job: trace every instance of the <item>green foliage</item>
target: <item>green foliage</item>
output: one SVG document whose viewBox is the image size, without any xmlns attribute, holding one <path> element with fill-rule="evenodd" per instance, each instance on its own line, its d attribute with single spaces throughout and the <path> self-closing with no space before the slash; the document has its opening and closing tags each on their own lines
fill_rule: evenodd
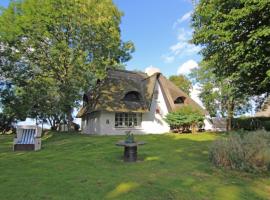
<svg viewBox="0 0 270 200">
<path fill-rule="evenodd" d="M 210 149 L 210 159 L 214 165 L 221 167 L 225 167 L 233 169 L 248 171 L 253 172 L 261 172 L 270 171 L 270 133 L 263 131 L 259 131 L 255 132 L 252 132 L 245 134 L 241 137 L 239 133 L 235 133 L 231 135 L 225 139 L 220 139 L 214 142 Z"/>
<path fill-rule="evenodd" d="M 231 117 L 236 114 L 238 115 L 246 112 L 251 108 L 249 95 L 245 94 L 241 91 L 236 86 L 232 84 L 229 78 L 223 77 L 216 75 L 213 71 L 212 65 L 204 61 L 200 63 L 200 68 L 193 70 L 190 76 L 200 85 L 200 92 L 199 96 L 210 115 L 210 116 L 214 117 L 219 116 L 226 117 L 230 116 Z"/>
<path fill-rule="evenodd" d="M 172 127 L 176 127 L 179 128 L 185 126 L 190 126 L 194 124 L 198 124 L 200 122 L 204 120 L 204 116 L 202 112 L 199 110 L 189 105 L 184 105 L 184 106 L 178 109 L 177 111 L 168 113 L 165 117 L 165 121 Z"/>
<path fill-rule="evenodd" d="M 228 120 L 227 128 L 230 130 L 231 120 L 235 114 L 241 114 L 248 110 L 251 106 L 249 101 L 253 95 L 260 95 L 264 93 L 269 93 L 270 84 L 270 80 L 267 74 L 270 67 L 269 44 L 270 38 L 269 25 L 270 17 L 269 15 L 270 5 L 268 0 L 255 1 L 251 0 L 222 1 L 216 0 L 211 1 L 205 0 L 201 0 L 197 5 L 194 12 L 192 25 L 194 29 L 192 42 L 202 47 L 201 53 L 203 57 L 202 63 L 200 64 L 201 68 L 195 70 L 195 77 L 201 86 L 202 90 L 200 96 L 207 110 L 209 110 L 211 116 L 219 115 L 226 116 Z"/>
<path fill-rule="evenodd" d="M 23 109 L 27 116 L 44 118 L 54 116 L 63 116 L 70 121 L 73 107 L 78 107 L 82 94 L 99 78 L 105 78 L 107 67 L 118 68 L 123 68 L 123 63 L 131 58 L 130 54 L 134 49 L 132 42 L 125 42 L 121 41 L 119 27 L 122 14 L 113 3 L 111 0 L 98 1 L 86 0 L 69 1 L 63 0 L 48 0 L 44 1 L 28 0 L 21 1 L 12 1 L 8 8 L 2 10 L 0 14 L 0 35 L 1 53 L 0 57 L 1 67 L 0 71 L 3 75 L 5 79 L 10 81 L 12 85 L 13 94 L 19 99 L 25 100 L 23 104 L 26 107 Z"/>
<path fill-rule="evenodd" d="M 233 119 L 233 123 L 232 125 L 235 130 L 241 129 L 245 130 L 252 131 L 260 129 L 264 129 L 268 131 L 270 131 L 270 118 L 268 117 L 241 117 L 239 118 L 235 118 Z"/>
<path fill-rule="evenodd" d="M 189 95 L 191 90 L 192 90 L 192 82 L 184 75 L 173 75 L 169 77 L 169 80 L 172 82 L 178 87 L 182 90 L 187 94 Z"/>
<path fill-rule="evenodd" d="M 211 72 L 211 68 L 206 64 L 203 61 L 200 65 L 200 68 L 196 69 L 193 69 L 190 75 L 191 78 L 197 82 L 200 86 L 200 92 L 199 96 L 203 103 L 206 109 L 209 113 L 211 117 L 215 117 L 219 114 L 223 116 L 225 116 L 226 108 L 226 103 L 223 99 L 223 88 L 221 82 L 217 80 L 217 78 L 214 73 Z"/>
<path fill-rule="evenodd" d="M 201 0 L 197 5 L 193 17 L 193 21 L 192 25 L 194 29 L 193 43 L 203 46 L 201 53 L 203 57 L 203 61 L 209 65 L 213 74 L 222 80 L 228 79 L 230 85 L 237 89 L 237 92 L 249 95 L 259 95 L 266 92 L 269 92 L 270 80 L 267 74 L 270 67 L 269 45 L 270 37 L 270 27 L 269 25 L 270 17 L 269 13 L 270 5 L 268 0 L 233 0 L 223 1 L 215 0 L 211 1 L 205 0 Z"/>
<path fill-rule="evenodd" d="M 5 113 L 1 113 L 0 111 L 0 133 L 3 133 L 4 134 L 9 131 L 13 129 L 12 124 L 14 121 L 13 117 L 10 116 Z"/>
</svg>

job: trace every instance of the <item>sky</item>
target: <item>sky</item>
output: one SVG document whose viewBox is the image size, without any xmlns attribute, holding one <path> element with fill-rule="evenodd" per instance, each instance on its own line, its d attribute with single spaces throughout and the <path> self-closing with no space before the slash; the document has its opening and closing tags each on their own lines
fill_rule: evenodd
<svg viewBox="0 0 270 200">
<path fill-rule="evenodd" d="M 163 74 L 167 76 L 174 75 L 181 73 L 187 74 L 190 68 L 197 67 L 197 63 L 201 60 L 198 54 L 199 48 L 187 42 L 191 39 L 192 31 L 190 24 L 193 6 L 190 0 L 139 0 L 130 1 L 124 0 L 114 0 L 115 3 L 124 14 L 121 25 L 122 39 L 126 41 L 130 40 L 134 42 L 136 50 L 134 52 L 132 60 L 127 63 L 127 69 L 132 70 L 136 69 L 144 71 L 145 67 L 153 66 L 159 68 Z"/>
</svg>

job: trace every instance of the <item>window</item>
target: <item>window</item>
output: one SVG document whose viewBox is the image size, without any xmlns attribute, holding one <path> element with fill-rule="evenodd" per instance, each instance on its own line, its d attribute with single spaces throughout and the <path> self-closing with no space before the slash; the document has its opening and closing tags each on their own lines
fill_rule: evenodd
<svg viewBox="0 0 270 200">
<path fill-rule="evenodd" d="M 89 101 L 88 97 L 85 93 L 83 96 L 83 105 L 86 105 Z"/>
<path fill-rule="evenodd" d="M 127 101 L 133 101 L 137 102 L 140 101 L 140 94 L 139 93 L 135 91 L 130 91 L 132 92 L 129 92 L 125 95 L 124 100 Z"/>
<path fill-rule="evenodd" d="M 115 113 L 115 127 L 118 128 L 127 128 L 140 127 L 141 125 L 142 118 L 142 114 L 140 113 Z"/>
<path fill-rule="evenodd" d="M 184 104 L 184 99 L 186 98 L 182 97 L 178 97 L 174 102 L 174 104 Z"/>
</svg>

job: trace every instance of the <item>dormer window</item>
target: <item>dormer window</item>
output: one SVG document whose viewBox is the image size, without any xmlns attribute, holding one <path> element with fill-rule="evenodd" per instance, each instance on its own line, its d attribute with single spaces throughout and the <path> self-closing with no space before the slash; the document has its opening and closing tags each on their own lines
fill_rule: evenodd
<svg viewBox="0 0 270 200">
<path fill-rule="evenodd" d="M 184 104 L 185 97 L 178 97 L 174 100 L 174 104 Z"/>
<path fill-rule="evenodd" d="M 134 91 L 131 91 L 127 93 L 126 94 L 124 98 L 124 101 L 130 101 L 139 102 L 140 100 L 140 94 L 138 92 Z"/>
<path fill-rule="evenodd" d="M 89 100 L 87 95 L 85 93 L 83 96 L 83 105 L 84 107 L 87 103 L 88 105 Z"/>
</svg>

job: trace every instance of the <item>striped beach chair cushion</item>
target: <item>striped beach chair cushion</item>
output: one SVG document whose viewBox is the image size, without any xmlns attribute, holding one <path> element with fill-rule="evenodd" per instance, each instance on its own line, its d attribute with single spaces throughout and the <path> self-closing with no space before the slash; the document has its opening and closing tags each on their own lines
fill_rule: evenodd
<svg viewBox="0 0 270 200">
<path fill-rule="evenodd" d="M 35 130 L 36 129 L 23 129 L 23 131 L 22 136 L 20 141 L 18 141 L 18 144 L 34 144 Z"/>
</svg>

